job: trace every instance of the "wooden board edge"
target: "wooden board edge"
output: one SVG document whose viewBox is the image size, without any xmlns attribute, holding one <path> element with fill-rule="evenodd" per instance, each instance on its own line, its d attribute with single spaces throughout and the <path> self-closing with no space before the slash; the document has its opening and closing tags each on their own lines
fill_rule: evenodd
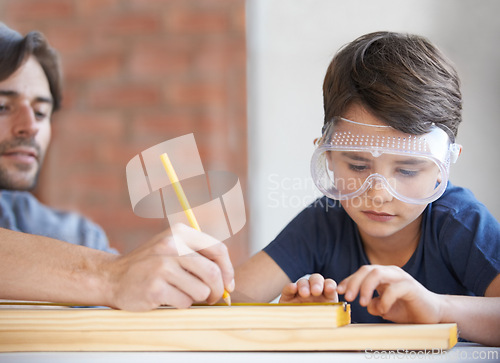
<svg viewBox="0 0 500 363">
<path fill-rule="evenodd" d="M 0 352 L 67 351 L 343 351 L 384 350 L 430 350 L 434 349 L 449 350 L 456 344 L 456 324 L 401 325 L 391 324 L 356 324 L 334 329 L 301 329 L 297 330 L 267 329 L 219 330 L 139 331 L 113 331 L 29 332 L 0 332 Z"/>
</svg>

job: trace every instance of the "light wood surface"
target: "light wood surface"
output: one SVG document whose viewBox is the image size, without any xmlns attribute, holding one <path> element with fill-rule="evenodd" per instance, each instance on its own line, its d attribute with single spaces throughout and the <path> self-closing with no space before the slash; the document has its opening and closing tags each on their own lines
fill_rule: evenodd
<svg viewBox="0 0 500 363">
<path fill-rule="evenodd" d="M 172 309 L 160 309 L 144 313 L 135 313 L 106 309 L 0 309 L 0 352 L 33 351 L 312 351 L 404 349 L 449 349 L 457 343 L 457 329 L 455 324 L 413 325 L 391 324 L 349 324 L 349 305 L 344 312 L 343 305 L 316 305 L 284 306 L 272 304 L 250 306 L 217 307 L 196 307 L 184 310 Z"/>
<path fill-rule="evenodd" d="M 332 328 L 350 323 L 350 305 L 338 304 L 235 304 L 230 307 L 224 305 L 220 306 L 194 306 L 188 309 L 162 308 L 146 312 L 130 312 L 103 308 L 53 309 L 0 309 L 0 331 L 44 331 L 49 329 L 59 331 L 83 330 L 87 331 L 166 330 L 245 329 L 303 329 Z"/>
</svg>

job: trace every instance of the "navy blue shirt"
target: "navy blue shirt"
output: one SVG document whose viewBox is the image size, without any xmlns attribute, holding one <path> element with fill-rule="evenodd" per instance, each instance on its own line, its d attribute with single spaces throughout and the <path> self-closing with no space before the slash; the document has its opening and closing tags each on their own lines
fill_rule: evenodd
<svg viewBox="0 0 500 363">
<path fill-rule="evenodd" d="M 423 214 L 421 238 L 415 252 L 402 268 L 429 290 L 439 294 L 472 295 L 482 296 L 491 282 L 500 272 L 500 225 L 483 204 L 477 201 L 469 190 L 449 184 L 444 194 L 436 201 L 428 205 Z M 339 202 L 324 197 L 317 200 L 299 214 L 264 250 L 293 281 L 307 274 L 318 273 L 339 282 L 355 272 L 363 265 L 370 264 L 363 247 L 357 226 L 341 206 Z M 370 315 L 357 299 L 351 303 L 352 322 L 370 323 L 385 322 L 381 317 Z"/>
<path fill-rule="evenodd" d="M 102 229 L 96 224 L 76 213 L 59 211 L 48 207 L 42 204 L 29 192 L 20 191 L 0 190 L 0 228 L 3 228 L 26 233 L 48 237 L 75 244 L 109 252 L 117 253 L 115 249 L 110 248 L 106 235 Z"/>
</svg>

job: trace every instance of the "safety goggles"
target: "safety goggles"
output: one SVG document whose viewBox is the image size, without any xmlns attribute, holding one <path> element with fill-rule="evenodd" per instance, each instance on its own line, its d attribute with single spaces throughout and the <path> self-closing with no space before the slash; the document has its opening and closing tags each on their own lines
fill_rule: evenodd
<svg viewBox="0 0 500 363">
<path fill-rule="evenodd" d="M 311 161 L 311 173 L 316 186 L 328 197 L 338 200 L 343 200 L 359 197 L 373 189 L 378 190 L 383 188 L 394 197 L 404 202 L 414 204 L 426 204 L 436 200 L 444 193 L 448 180 L 450 162 L 456 162 L 462 147 L 455 143 L 453 135 L 450 131 L 432 124 L 428 133 L 420 135 L 408 135 L 389 126 L 364 124 L 336 116 L 323 127 L 323 135 L 316 143 L 317 147 Z"/>
</svg>

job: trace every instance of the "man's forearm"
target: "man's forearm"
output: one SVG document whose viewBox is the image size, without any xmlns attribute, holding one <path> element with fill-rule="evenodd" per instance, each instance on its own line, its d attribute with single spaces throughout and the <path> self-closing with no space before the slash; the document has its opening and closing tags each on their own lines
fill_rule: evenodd
<svg viewBox="0 0 500 363">
<path fill-rule="evenodd" d="M 29 300 L 39 300 L 64 303 L 76 303 L 84 305 L 109 305 L 107 294 L 107 275 L 105 266 L 118 257 L 109 253 L 71 244 L 45 237 L 22 233 L 4 229 L 0 229 L 0 299 Z"/>
</svg>

